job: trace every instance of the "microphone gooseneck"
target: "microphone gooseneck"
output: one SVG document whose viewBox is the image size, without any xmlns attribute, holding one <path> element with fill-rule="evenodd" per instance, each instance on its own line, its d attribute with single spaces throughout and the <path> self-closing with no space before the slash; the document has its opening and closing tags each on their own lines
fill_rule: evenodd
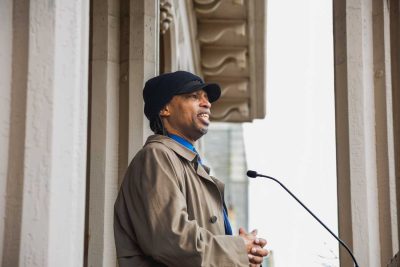
<svg viewBox="0 0 400 267">
<path fill-rule="evenodd" d="M 290 194 L 295 200 L 313 216 L 332 236 L 345 248 L 352 258 L 353 261 L 355 265 L 355 267 L 359 267 L 354 255 L 353 254 L 346 244 L 327 227 L 317 216 L 290 191 L 287 187 L 283 185 L 280 181 L 273 177 L 260 174 L 255 171 L 251 170 L 247 170 L 247 176 L 251 178 L 262 177 L 270 179 L 276 182 Z"/>
</svg>

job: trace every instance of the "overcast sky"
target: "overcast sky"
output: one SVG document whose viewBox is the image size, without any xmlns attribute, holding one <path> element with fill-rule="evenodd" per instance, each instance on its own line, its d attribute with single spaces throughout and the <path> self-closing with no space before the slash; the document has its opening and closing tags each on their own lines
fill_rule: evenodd
<svg viewBox="0 0 400 267">
<path fill-rule="evenodd" d="M 265 119 L 244 125 L 245 140 L 248 168 L 278 178 L 330 227 L 337 233 L 336 173 L 335 156 L 333 55 L 332 0 L 268 0 L 267 23 L 267 51 L 266 55 L 267 67 L 266 77 L 267 81 L 266 100 L 267 115 Z M 265 237 L 274 253 L 275 267 L 302 266 L 338 266 L 338 245 L 334 238 L 277 184 L 269 180 L 259 179 L 250 182 L 249 210 L 250 214 L 250 228 L 258 228 L 260 236 Z"/>
</svg>

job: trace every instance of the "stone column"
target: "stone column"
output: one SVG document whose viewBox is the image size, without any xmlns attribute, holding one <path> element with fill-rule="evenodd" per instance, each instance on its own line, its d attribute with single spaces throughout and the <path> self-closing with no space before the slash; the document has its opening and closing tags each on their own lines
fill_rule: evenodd
<svg viewBox="0 0 400 267">
<path fill-rule="evenodd" d="M 128 159 L 131 160 L 135 154 L 143 145 L 143 143 L 151 132 L 149 128 L 147 118 L 143 115 L 144 104 L 142 94 L 144 83 L 150 78 L 154 76 L 158 73 L 159 51 L 159 0 L 152 1 L 138 0 L 130 0 L 130 23 L 129 68 L 128 81 L 129 79 L 129 146 Z"/>
<path fill-rule="evenodd" d="M 389 161 L 393 158 L 393 153 L 390 153 L 390 149 L 393 144 L 392 128 L 392 113 L 388 105 L 391 98 L 390 42 L 389 11 L 387 1 L 373 0 L 372 5 L 373 41 L 373 69 L 375 108 L 375 139 L 377 184 L 378 192 L 379 226 L 379 235 L 381 259 L 380 258 L 381 265 L 387 264 L 394 254 L 393 247 L 393 238 L 397 239 L 397 229 L 392 229 L 394 217 L 391 200 L 391 194 L 390 190 L 393 186 Z"/>
<path fill-rule="evenodd" d="M 129 163 L 135 154 L 143 145 L 148 135 L 152 134 L 147 119 L 143 114 L 144 106 L 142 92 L 145 81 L 158 73 L 159 51 L 159 1 L 129 0 L 121 0 L 121 23 L 120 27 L 121 31 L 120 70 L 120 123 L 119 168 L 119 177 L 121 182 L 124 174 Z"/>
<path fill-rule="evenodd" d="M 397 219 L 400 218 L 400 47 L 400 5 L 399 1 L 392 0 L 389 1 L 390 15 L 390 20 L 391 62 L 392 70 L 391 68 L 392 96 L 393 125 L 394 149 L 394 163 L 397 200 Z M 397 224 L 398 229 L 397 246 L 400 241 L 400 223 Z"/>
<path fill-rule="evenodd" d="M 5 30 L 0 32 L 6 36 L 0 38 L 1 45 L 5 48 L 0 49 L 3 54 L 1 56 L 2 67 L 1 72 L 2 77 L 1 80 L 2 95 L 5 95 L 1 99 L 2 132 L 1 157 L 1 181 L 2 193 L 4 193 L 4 201 L 0 201 L 3 209 L 1 213 L 4 224 L 1 230 L 0 247 L 2 256 L 2 266 L 18 266 L 20 261 L 19 255 L 21 236 L 21 221 L 23 192 L 24 170 L 26 108 L 28 59 L 29 17 L 29 3 L 25 1 L 3 1 L 0 10 L 5 13 L 0 17 L 5 20 L 3 24 Z"/>
<path fill-rule="evenodd" d="M 339 233 L 342 239 L 352 248 L 360 266 L 385 266 L 390 259 L 392 252 L 392 232 L 390 220 L 391 214 L 389 169 L 388 130 L 387 88 L 390 77 L 386 72 L 389 54 L 386 35 L 388 27 L 387 21 L 388 11 L 385 1 L 340 0 L 334 2 L 335 69 L 336 124 L 339 222 Z M 351 259 L 345 250 L 340 248 L 341 266 L 353 266 Z"/>
<path fill-rule="evenodd" d="M 143 100 L 142 93 L 144 82 L 156 74 L 158 63 L 158 1 L 132 0 L 107 1 L 93 0 L 92 25 L 91 92 L 90 161 L 89 189 L 90 193 L 88 208 L 88 249 L 87 262 L 88 266 L 116 266 L 116 254 L 113 227 L 114 204 L 122 178 L 132 157 L 142 147 L 147 134 L 147 120 L 143 114 Z"/>
<path fill-rule="evenodd" d="M 21 240 L 19 255 L 19 266 L 81 266 L 83 261 L 83 245 L 86 162 L 87 98 L 88 26 L 89 12 L 88 2 L 79 0 L 63 1 L 51 1 L 38 0 L 29 3 L 29 35 L 27 81 L 25 138 Z"/>
<path fill-rule="evenodd" d="M 114 1 L 92 0 L 92 32 L 91 75 L 91 107 L 90 130 L 90 166 L 89 185 L 88 224 L 88 266 L 116 266 L 116 255 L 113 230 L 113 205 L 117 195 L 118 183 L 119 102 L 120 61 L 119 57 L 120 45 L 119 39 L 120 35 L 119 27 L 120 19 L 120 1 Z"/>
<path fill-rule="evenodd" d="M 12 68 L 11 70 L 12 62 L 12 32 L 13 28 L 12 21 L 13 7 L 12 0 L 0 2 L 0 23 L 3 28 L 0 32 L 0 95 L 2 96 L 0 99 L 0 218 L 5 218 L 6 202 L 7 191 L 6 190 L 7 183 L 9 142 L 10 134 L 10 124 L 11 102 L 11 80 Z M 0 222 L 0 259 L 3 259 L 4 240 L 5 232 L 5 220 L 1 219 Z"/>
</svg>

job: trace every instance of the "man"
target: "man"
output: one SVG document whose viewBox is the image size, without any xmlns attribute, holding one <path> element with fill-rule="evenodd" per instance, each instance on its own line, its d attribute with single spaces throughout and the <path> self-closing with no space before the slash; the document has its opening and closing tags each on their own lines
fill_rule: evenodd
<svg viewBox="0 0 400 267">
<path fill-rule="evenodd" d="M 150 136 L 143 147 L 135 156 L 128 169 L 115 204 L 114 231 L 119 267 L 132 266 L 217 266 L 259 266 L 263 258 L 268 252 L 264 247 L 267 241 L 256 237 L 256 230 L 248 234 L 241 228 L 238 236 L 232 236 L 232 231 L 230 226 L 224 201 L 224 184 L 209 174 L 209 168 L 203 164 L 193 144 L 208 131 L 211 103 L 219 99 L 221 92 L 218 84 L 205 84 L 199 77 L 188 72 L 179 71 L 161 75 L 147 81 L 143 93 L 145 104 L 144 112 L 155 135 Z"/>
</svg>

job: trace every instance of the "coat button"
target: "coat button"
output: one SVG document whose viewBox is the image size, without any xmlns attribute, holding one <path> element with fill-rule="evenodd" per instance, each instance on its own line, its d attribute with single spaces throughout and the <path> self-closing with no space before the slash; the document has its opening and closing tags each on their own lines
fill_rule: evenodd
<svg viewBox="0 0 400 267">
<path fill-rule="evenodd" d="M 217 217 L 216 216 L 212 216 L 211 218 L 210 216 L 210 221 L 211 223 L 215 223 L 217 221 Z"/>
</svg>

